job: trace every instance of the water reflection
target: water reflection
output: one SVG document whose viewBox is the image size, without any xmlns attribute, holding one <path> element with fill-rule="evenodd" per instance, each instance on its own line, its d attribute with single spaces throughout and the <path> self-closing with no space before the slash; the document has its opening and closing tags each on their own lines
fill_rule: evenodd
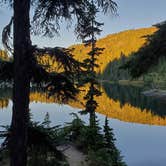
<svg viewBox="0 0 166 166">
<path fill-rule="evenodd" d="M 165 126 L 166 124 L 166 116 L 165 118 L 166 112 L 166 103 L 163 102 L 163 103 L 155 99 L 143 96 L 141 93 L 142 92 L 142 88 L 138 87 L 127 86 L 113 85 L 106 83 L 105 83 L 103 87 L 103 91 L 102 96 L 99 96 L 96 100 L 98 104 L 97 112 L 106 115 L 111 118 L 118 119 L 122 121 L 136 123 L 154 125 L 158 125 Z M 32 102 L 49 103 L 57 103 L 56 99 L 53 97 L 48 97 L 48 94 L 40 89 L 36 89 L 35 88 L 31 89 L 30 101 Z M 3 108 L 8 107 L 9 101 L 11 97 L 12 92 L 10 88 L 1 89 L 0 90 L 0 108 Z M 73 102 L 72 100 L 69 104 L 73 107 L 82 109 L 85 103 L 84 99 L 87 89 L 85 86 L 78 97 L 78 101 Z"/>
<path fill-rule="evenodd" d="M 118 100 L 120 102 L 121 106 L 125 105 L 127 103 L 131 104 L 132 106 L 140 108 L 142 110 L 146 109 L 147 110 L 151 110 L 154 114 L 162 116 L 166 116 L 166 105 L 165 101 L 161 101 L 158 99 L 153 98 L 151 97 L 147 97 L 141 94 L 145 89 L 145 87 L 141 87 L 137 86 L 123 85 L 114 84 L 104 83 L 103 86 L 105 93 L 109 96 L 107 97 L 111 98 L 116 101 Z"/>
<path fill-rule="evenodd" d="M 100 115 L 105 114 L 114 119 L 110 120 L 109 126 L 114 129 L 114 132 L 117 139 L 118 140 L 116 144 L 121 151 L 128 166 L 165 166 L 166 161 L 165 157 L 166 149 L 165 151 L 166 143 L 165 144 L 166 136 L 166 128 L 158 125 L 166 126 L 166 120 L 164 116 L 166 114 L 160 115 L 162 114 L 157 112 L 160 110 L 164 112 L 166 107 L 163 106 L 164 103 L 159 103 L 158 106 L 159 106 L 158 111 L 153 107 L 155 109 L 146 108 L 147 105 L 145 101 L 148 100 L 159 102 L 150 98 L 144 100 L 145 106 L 141 108 L 141 105 L 134 106 L 134 104 L 131 100 L 135 99 L 139 105 L 139 97 L 137 97 L 142 95 L 132 92 L 133 86 L 130 90 L 122 91 L 124 96 L 121 99 L 113 97 L 118 95 L 119 91 L 113 89 L 113 85 L 108 85 L 107 87 L 109 91 L 113 90 L 114 92 L 112 95 L 107 92 L 104 86 L 103 90 L 105 93 L 96 101 L 99 103 L 99 107 L 97 111 L 101 113 L 102 114 L 97 114 L 100 120 L 100 125 L 103 126 L 104 124 L 104 116 Z M 51 121 L 53 125 L 60 125 L 63 123 L 71 121 L 71 116 L 69 116 L 69 113 L 74 112 L 78 112 L 78 110 L 66 105 L 62 106 L 54 103 L 57 101 L 53 97 L 49 99 L 47 94 L 39 89 L 32 89 L 30 99 L 31 97 L 31 102 L 30 107 L 32 111 L 34 121 L 42 121 L 47 111 L 49 111 Z M 4 109 L 0 113 L 0 124 L 5 125 L 10 124 L 11 116 L 12 102 L 10 101 L 12 92 L 11 89 L 0 89 L 0 103 L 5 103 L 7 104 L 2 104 Z M 84 108 L 80 102 L 70 102 L 70 105 L 76 108 Z M 78 97 L 79 100 L 82 100 L 84 95 L 87 92 L 83 91 Z M 88 115 L 80 117 L 88 123 Z M 130 123 L 125 123 L 122 121 L 133 122 L 136 124 Z M 121 91 L 126 88 L 116 88 Z M 155 126 L 143 125 L 139 124 L 150 124 Z M 128 94 L 130 100 L 125 99 Z M 123 104 L 121 100 L 124 100 Z"/>
</svg>

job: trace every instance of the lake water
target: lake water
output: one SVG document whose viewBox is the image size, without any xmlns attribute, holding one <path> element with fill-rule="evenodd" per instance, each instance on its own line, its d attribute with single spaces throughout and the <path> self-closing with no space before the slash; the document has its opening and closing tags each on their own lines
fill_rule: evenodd
<svg viewBox="0 0 166 166">
<path fill-rule="evenodd" d="M 161 101 L 150 97 L 145 97 L 140 93 L 145 89 L 140 87 L 125 86 L 113 85 L 105 83 L 102 90 L 103 92 L 102 96 L 97 99 L 99 106 L 97 110 L 98 120 L 99 118 L 101 127 L 104 123 L 105 114 L 110 118 L 109 123 L 110 127 L 114 129 L 114 133 L 117 140 L 116 142 L 117 146 L 121 153 L 124 157 L 124 161 L 130 166 L 166 166 L 166 105 L 165 101 Z M 47 98 L 47 95 L 43 92 L 32 90 L 30 98 L 31 102 L 30 107 L 33 117 L 34 121 L 42 121 L 44 117 L 47 112 L 49 113 L 52 124 L 63 124 L 72 120 L 72 117 L 68 115 L 72 112 L 79 113 L 77 112 L 81 110 L 82 106 L 79 102 L 70 102 L 69 105 L 61 105 L 54 103 L 56 102 L 54 98 Z M 0 89 L 0 125 L 5 125 L 10 124 L 11 118 L 11 111 L 12 107 L 11 96 L 11 89 L 5 89 Z M 88 115 L 79 116 L 88 123 Z M 80 94 L 77 98 L 82 102 L 84 94 Z"/>
</svg>

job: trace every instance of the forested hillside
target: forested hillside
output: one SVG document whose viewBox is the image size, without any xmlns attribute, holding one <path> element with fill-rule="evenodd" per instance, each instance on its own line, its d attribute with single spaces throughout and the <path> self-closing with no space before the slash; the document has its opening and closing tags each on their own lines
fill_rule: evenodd
<svg viewBox="0 0 166 166">
<path fill-rule="evenodd" d="M 106 80 L 114 81 L 125 80 L 133 80 L 132 76 L 131 75 L 128 69 L 122 69 L 122 66 L 126 64 L 131 58 L 132 57 L 136 55 L 134 54 L 129 57 L 125 57 L 125 55 L 121 54 L 121 57 L 118 59 L 116 59 L 109 63 L 102 74 L 100 75 L 101 79 Z M 161 57 L 163 58 L 160 58 L 158 64 L 153 66 L 148 72 L 148 73 L 143 74 L 142 76 L 134 80 L 140 80 L 150 84 L 152 83 L 156 85 L 156 84 L 160 84 L 160 86 L 166 84 L 166 59 L 165 57 Z"/>
<path fill-rule="evenodd" d="M 158 24 L 155 26 L 159 29 L 153 35 L 149 35 L 147 38 L 148 42 L 136 52 L 131 54 L 128 58 L 122 52 L 120 59 L 116 59 L 110 62 L 107 66 L 102 74 L 102 78 L 104 79 L 108 79 L 113 81 L 124 80 L 129 80 L 133 78 L 142 80 L 145 82 L 150 83 L 156 86 L 156 84 L 160 85 L 161 88 L 161 86 L 166 87 L 166 60 L 165 49 L 166 29 L 166 24 L 164 21 L 162 24 Z"/>
<path fill-rule="evenodd" d="M 126 56 L 132 55 L 131 54 L 132 52 L 136 52 L 147 42 L 146 37 L 146 36 L 154 34 L 157 30 L 157 28 L 156 27 L 152 27 L 148 28 L 145 28 L 133 30 L 129 30 L 118 33 L 112 34 L 109 35 L 104 38 L 98 40 L 97 42 L 97 46 L 101 48 L 105 48 L 103 52 L 98 59 L 98 63 L 100 66 L 99 70 L 101 70 L 97 72 L 103 72 L 108 64 L 112 61 L 121 57 L 121 54 L 124 54 Z M 73 52 L 74 55 L 77 60 L 82 61 L 86 58 L 87 58 L 87 52 L 91 49 L 86 47 L 86 49 L 83 45 L 79 44 L 81 45 L 74 45 L 70 47 L 75 49 Z"/>
<path fill-rule="evenodd" d="M 104 49 L 103 53 L 102 53 L 98 59 L 98 61 L 99 67 L 97 72 L 104 74 L 104 78 L 107 77 L 113 80 L 130 78 L 128 72 L 120 71 L 120 73 L 118 72 L 114 73 L 114 76 L 110 76 L 110 74 L 113 65 L 113 72 L 117 71 L 118 67 L 117 63 L 121 65 L 121 62 L 117 61 L 122 58 L 122 64 L 127 60 L 124 58 L 130 56 L 133 52 L 137 52 L 143 45 L 147 43 L 146 36 L 154 34 L 157 30 L 157 28 L 155 27 L 151 27 L 149 28 L 145 28 L 133 30 L 129 30 L 113 34 L 111 34 L 97 41 L 97 46 Z M 74 45 L 69 48 L 74 48 L 73 52 L 72 52 L 76 60 L 82 61 L 87 58 L 87 54 L 90 50 L 90 48 L 86 47 L 82 44 L 77 44 L 79 45 Z M 38 59 L 40 63 L 50 67 L 50 68 L 46 70 L 50 71 L 57 71 L 58 69 L 57 64 L 53 58 L 51 58 L 47 55 L 43 56 L 39 59 Z M 1 58 L 5 58 L 8 56 L 7 55 L 4 51 L 0 51 L 0 56 Z"/>
</svg>

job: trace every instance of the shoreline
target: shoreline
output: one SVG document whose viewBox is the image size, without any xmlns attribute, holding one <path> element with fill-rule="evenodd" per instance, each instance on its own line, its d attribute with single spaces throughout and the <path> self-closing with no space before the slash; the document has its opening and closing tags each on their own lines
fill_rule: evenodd
<svg viewBox="0 0 166 166">
<path fill-rule="evenodd" d="M 152 90 L 148 90 L 141 93 L 144 95 L 150 97 L 158 98 L 158 99 L 166 101 L 166 90 L 154 89 L 150 89 Z"/>
</svg>

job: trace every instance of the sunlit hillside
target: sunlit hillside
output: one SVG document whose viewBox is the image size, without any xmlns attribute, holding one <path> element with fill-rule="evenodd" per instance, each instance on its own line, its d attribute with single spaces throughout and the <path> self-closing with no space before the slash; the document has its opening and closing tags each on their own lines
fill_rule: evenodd
<svg viewBox="0 0 166 166">
<path fill-rule="evenodd" d="M 145 28 L 133 30 L 129 30 L 114 34 L 109 35 L 104 38 L 100 39 L 97 43 L 98 47 L 102 48 L 106 48 L 105 49 L 98 59 L 98 63 L 100 66 L 100 71 L 103 71 L 109 62 L 110 62 L 117 58 L 117 60 L 120 56 L 122 52 L 124 54 L 127 56 L 131 54 L 133 52 L 135 52 L 146 43 L 146 37 L 147 35 L 151 35 L 158 30 L 157 29 L 156 27 L 151 27 L 149 28 Z M 70 47 L 75 48 L 75 49 L 73 52 L 74 55 L 77 60 L 82 61 L 85 59 L 90 48 L 86 48 L 82 45 L 81 44 L 79 45 L 74 45 Z"/>
<path fill-rule="evenodd" d="M 149 28 L 145 28 L 133 30 L 129 30 L 113 34 L 111 34 L 97 41 L 97 46 L 101 48 L 105 48 L 103 52 L 98 59 L 98 63 L 100 67 L 97 72 L 101 71 L 102 72 L 110 62 L 114 60 L 119 58 L 122 52 L 125 56 L 129 56 L 132 52 L 136 52 L 140 48 L 146 43 L 146 37 L 147 35 L 151 35 L 158 30 L 157 29 L 156 27 L 151 27 Z M 86 49 L 83 44 L 78 44 L 80 45 L 74 45 L 69 48 L 75 48 L 73 52 L 75 59 L 82 61 L 87 58 L 87 53 L 89 52 L 90 48 L 86 47 Z M 51 67 L 47 70 L 50 71 L 58 71 L 57 64 L 53 58 L 51 58 L 47 55 L 37 60 L 40 62 L 40 63 Z M 0 51 L 0 57 L 6 57 L 6 53 L 4 51 Z"/>
</svg>

